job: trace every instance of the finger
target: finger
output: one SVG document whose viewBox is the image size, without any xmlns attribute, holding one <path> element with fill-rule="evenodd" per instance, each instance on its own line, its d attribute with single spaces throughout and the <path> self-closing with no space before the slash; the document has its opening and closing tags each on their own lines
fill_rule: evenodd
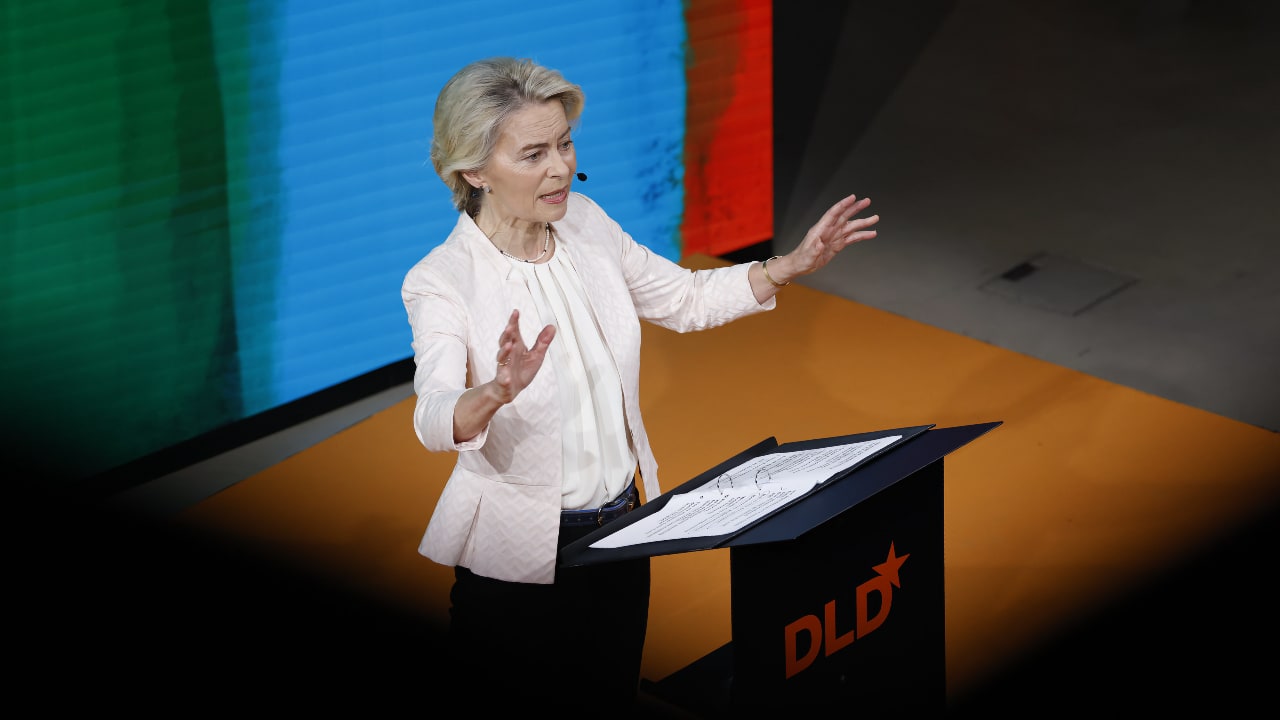
<svg viewBox="0 0 1280 720">
<path fill-rule="evenodd" d="M 850 214 L 850 209 L 856 204 L 857 200 L 856 194 L 851 194 L 830 207 L 827 212 L 823 215 L 819 222 L 833 225 L 842 220 Z"/>
<path fill-rule="evenodd" d="M 518 323 L 515 312 L 513 312 L 500 334 L 500 343 L 508 342 L 513 338 L 518 335 Z"/>
<path fill-rule="evenodd" d="M 547 325 L 541 331 L 535 341 L 535 349 L 542 351 L 546 349 L 554 338 L 556 333 L 556 328 L 552 325 Z"/>
<path fill-rule="evenodd" d="M 862 218 L 850 218 L 846 223 L 846 228 L 857 230 L 865 229 L 874 225 L 880 220 L 879 215 L 873 215 Z"/>
<path fill-rule="evenodd" d="M 878 234 L 873 230 L 871 231 L 860 231 L 850 235 L 845 242 L 845 248 L 849 245 L 874 238 Z"/>
<path fill-rule="evenodd" d="M 871 203 L 870 198 L 863 198 L 851 207 L 845 217 L 845 222 L 852 222 L 858 219 L 857 215 L 866 209 Z"/>
</svg>

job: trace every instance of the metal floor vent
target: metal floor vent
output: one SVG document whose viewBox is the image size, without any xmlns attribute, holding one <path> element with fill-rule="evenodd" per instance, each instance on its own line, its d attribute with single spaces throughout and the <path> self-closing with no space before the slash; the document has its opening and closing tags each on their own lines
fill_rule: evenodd
<svg viewBox="0 0 1280 720">
<path fill-rule="evenodd" d="M 1042 252 L 978 286 L 983 290 L 1023 304 L 1070 316 L 1079 315 L 1136 282 L 1135 278 L 1124 276 L 1074 260 Z"/>
</svg>

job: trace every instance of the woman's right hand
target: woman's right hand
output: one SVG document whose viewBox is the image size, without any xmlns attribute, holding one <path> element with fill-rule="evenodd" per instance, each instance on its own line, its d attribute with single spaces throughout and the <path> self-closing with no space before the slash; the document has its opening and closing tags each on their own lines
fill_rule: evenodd
<svg viewBox="0 0 1280 720">
<path fill-rule="evenodd" d="M 475 438 L 489 423 L 500 408 L 509 403 L 532 382 L 544 361 L 547 349 L 555 335 L 555 327 L 549 324 L 542 329 L 531 348 L 526 346 L 519 330 L 519 313 L 514 309 L 499 339 L 499 348 L 495 361 L 498 366 L 493 380 L 465 391 L 459 398 L 454 410 L 453 422 L 454 440 L 458 444 Z"/>
<path fill-rule="evenodd" d="M 541 330 L 532 347 L 527 347 L 519 330 L 519 310 L 513 310 L 499 340 L 499 347 L 496 360 L 498 366 L 493 382 L 496 386 L 498 398 L 502 403 L 509 403 L 533 380 L 544 361 L 547 350 L 556 333 L 556 328 L 552 325 L 547 325 Z"/>
</svg>

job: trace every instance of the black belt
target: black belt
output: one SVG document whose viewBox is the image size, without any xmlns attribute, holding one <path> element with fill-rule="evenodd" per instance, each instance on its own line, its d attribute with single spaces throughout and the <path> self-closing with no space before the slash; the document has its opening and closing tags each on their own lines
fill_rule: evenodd
<svg viewBox="0 0 1280 720">
<path fill-rule="evenodd" d="M 561 526 L 576 526 L 593 525 L 599 527 L 629 512 L 639 505 L 639 495 L 633 479 L 625 491 L 616 499 L 598 508 L 573 510 L 562 510 L 561 517 Z"/>
</svg>

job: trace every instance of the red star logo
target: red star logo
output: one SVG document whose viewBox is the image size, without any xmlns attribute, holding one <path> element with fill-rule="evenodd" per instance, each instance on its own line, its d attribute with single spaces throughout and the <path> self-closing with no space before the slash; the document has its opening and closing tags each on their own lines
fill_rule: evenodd
<svg viewBox="0 0 1280 720">
<path fill-rule="evenodd" d="M 872 567 L 878 574 L 887 578 L 894 587 L 901 587 L 900 581 L 898 576 L 899 568 L 905 561 L 909 557 L 909 553 L 901 556 L 896 556 L 893 543 L 891 542 L 887 558 L 885 562 Z"/>
</svg>

